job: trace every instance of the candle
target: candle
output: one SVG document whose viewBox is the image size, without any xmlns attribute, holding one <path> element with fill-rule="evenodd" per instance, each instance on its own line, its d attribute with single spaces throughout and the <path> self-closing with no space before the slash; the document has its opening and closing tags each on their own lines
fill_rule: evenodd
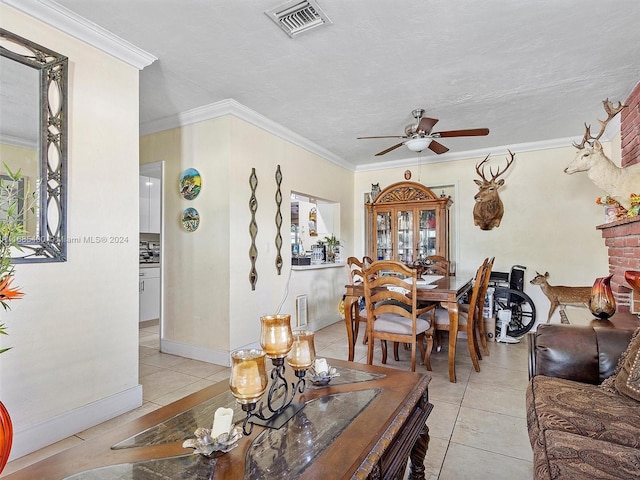
<svg viewBox="0 0 640 480">
<path fill-rule="evenodd" d="M 298 331 L 293 333 L 293 343 L 287 358 L 289 365 L 296 370 L 300 370 L 308 368 L 312 365 L 315 355 L 314 342 L 313 344 L 314 333 L 309 331 Z"/>
<path fill-rule="evenodd" d="M 314 367 L 315 371 L 317 374 L 324 373 L 328 373 L 328 365 L 326 359 L 322 358 L 317 358 L 315 361 Z"/>
<path fill-rule="evenodd" d="M 232 370 L 230 378 L 230 388 L 232 393 L 240 403 L 255 403 L 265 391 L 267 386 L 267 378 L 265 360 L 265 352 L 253 349 L 251 350 L 240 350 L 232 353 L 231 357 L 232 361 Z"/>
<path fill-rule="evenodd" d="M 228 434 L 231 429 L 233 417 L 234 412 L 232 408 L 228 408 L 220 407 L 215 411 L 214 415 L 214 419 L 211 432 L 211 436 L 214 440 L 222 434 Z"/>
<path fill-rule="evenodd" d="M 281 315 L 273 315 L 261 317 L 261 333 L 260 342 L 262 347 L 266 352 L 269 357 L 283 357 L 288 353 L 292 346 L 293 340 L 290 322 L 290 315 L 285 314 Z"/>
</svg>

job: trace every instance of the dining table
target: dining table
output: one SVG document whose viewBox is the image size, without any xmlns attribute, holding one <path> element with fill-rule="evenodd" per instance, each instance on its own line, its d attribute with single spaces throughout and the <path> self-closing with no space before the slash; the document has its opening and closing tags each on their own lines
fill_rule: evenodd
<svg viewBox="0 0 640 480">
<path fill-rule="evenodd" d="M 431 302 L 438 303 L 448 310 L 450 323 L 448 353 L 448 369 L 450 382 L 456 383 L 455 361 L 458 324 L 459 301 L 472 287 L 473 274 L 457 272 L 456 275 L 439 275 L 435 277 L 425 276 L 426 281 L 417 282 L 417 300 L 421 302 Z M 355 349 L 355 320 L 352 315 L 352 305 L 364 296 L 364 285 L 360 283 L 345 285 L 344 316 L 349 346 L 348 360 L 353 362 Z"/>
</svg>

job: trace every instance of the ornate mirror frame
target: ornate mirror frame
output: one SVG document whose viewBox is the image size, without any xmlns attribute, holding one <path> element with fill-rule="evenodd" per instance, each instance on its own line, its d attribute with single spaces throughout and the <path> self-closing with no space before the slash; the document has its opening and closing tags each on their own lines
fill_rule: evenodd
<svg viewBox="0 0 640 480">
<path fill-rule="evenodd" d="M 67 142 L 68 138 L 67 111 L 68 95 L 67 91 L 68 61 L 66 57 L 3 29 L 0 29 L 0 56 L 8 58 L 39 71 L 39 92 L 40 96 L 38 158 L 39 158 L 38 199 L 36 208 L 38 225 L 36 234 L 24 240 L 19 241 L 22 251 L 16 251 L 13 256 L 13 263 L 52 262 L 66 262 L 67 186 Z"/>
</svg>

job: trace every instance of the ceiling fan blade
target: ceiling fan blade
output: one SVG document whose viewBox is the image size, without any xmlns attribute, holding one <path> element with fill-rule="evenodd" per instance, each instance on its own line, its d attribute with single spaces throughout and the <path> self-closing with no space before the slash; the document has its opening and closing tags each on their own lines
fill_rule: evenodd
<svg viewBox="0 0 640 480">
<path fill-rule="evenodd" d="M 376 156 L 380 156 L 385 154 L 400 147 L 405 143 L 403 142 L 401 142 L 380 152 L 374 155 Z"/>
<path fill-rule="evenodd" d="M 439 120 L 434 118 L 422 117 L 416 129 L 416 131 L 424 131 L 428 135 L 431 131 L 433 127 Z"/>
<path fill-rule="evenodd" d="M 489 128 L 478 128 L 476 129 L 450 130 L 451 131 L 435 132 L 433 134 L 434 136 L 438 136 L 441 138 L 451 137 L 470 136 L 485 136 L 489 134 Z"/>
<path fill-rule="evenodd" d="M 361 137 L 357 137 L 357 139 L 368 139 L 387 138 L 409 138 L 405 135 L 390 135 L 388 136 L 373 136 Z"/>
<path fill-rule="evenodd" d="M 428 148 L 437 154 L 441 154 L 445 153 L 450 150 L 449 149 L 443 145 L 439 143 L 434 140 L 432 140 L 429 145 Z"/>
</svg>

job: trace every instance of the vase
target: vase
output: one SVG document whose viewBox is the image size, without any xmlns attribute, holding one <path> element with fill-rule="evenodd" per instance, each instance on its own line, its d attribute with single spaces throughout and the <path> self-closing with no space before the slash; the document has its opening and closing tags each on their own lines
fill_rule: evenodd
<svg viewBox="0 0 640 480">
<path fill-rule="evenodd" d="M 615 313 L 616 307 L 614 298 L 610 283 L 613 275 L 606 277 L 597 278 L 593 285 L 589 302 L 589 308 L 592 314 L 598 318 L 603 319 L 607 319 Z"/>
<path fill-rule="evenodd" d="M 631 286 L 633 290 L 640 294 L 640 271 L 629 270 L 625 272 L 625 278 L 630 286 Z"/>
<path fill-rule="evenodd" d="M 1 474 L 8 460 L 12 445 L 13 435 L 13 429 L 11 419 L 9 413 L 1 401 L 0 402 L 0 472 Z"/>
</svg>

